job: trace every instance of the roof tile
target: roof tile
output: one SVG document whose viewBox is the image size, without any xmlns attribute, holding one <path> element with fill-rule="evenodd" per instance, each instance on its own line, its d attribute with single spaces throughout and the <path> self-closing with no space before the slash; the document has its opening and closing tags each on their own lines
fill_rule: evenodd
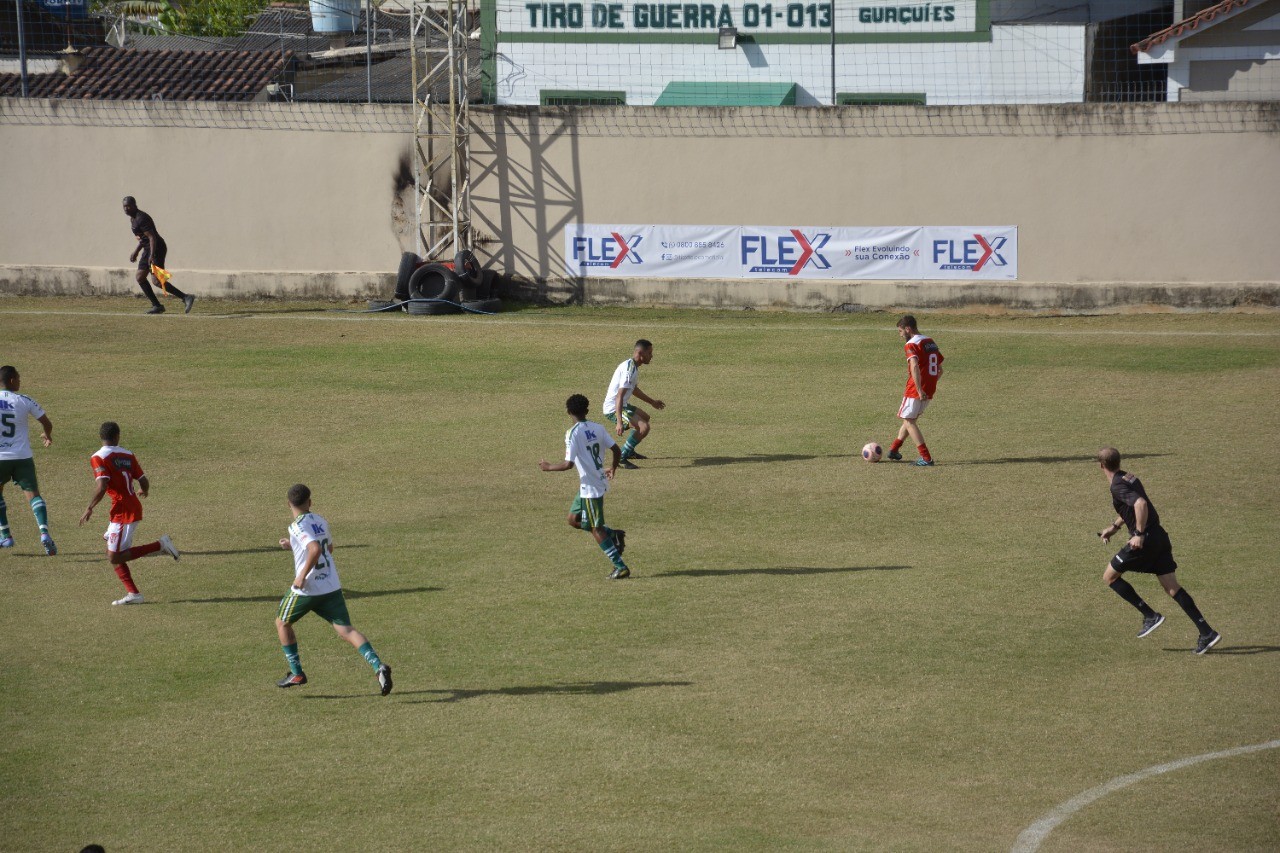
<svg viewBox="0 0 1280 853">
<path fill-rule="evenodd" d="M 1211 22 L 1218 16 L 1248 5 L 1253 0 L 1223 0 L 1204 9 L 1199 12 L 1149 36 L 1129 47 L 1133 54 L 1141 53 L 1161 44 L 1171 38 L 1176 38 L 1196 29 L 1202 24 Z"/>
<path fill-rule="evenodd" d="M 84 62 L 70 76 L 60 73 L 28 75 L 28 90 L 31 97 L 135 100 L 159 98 L 165 100 L 250 100 L 271 83 L 279 81 L 290 73 L 293 55 L 255 51 L 202 52 L 121 50 L 109 47 L 90 47 L 80 51 Z M 18 74 L 0 74 L 0 96 L 20 95 L 21 83 Z"/>
</svg>

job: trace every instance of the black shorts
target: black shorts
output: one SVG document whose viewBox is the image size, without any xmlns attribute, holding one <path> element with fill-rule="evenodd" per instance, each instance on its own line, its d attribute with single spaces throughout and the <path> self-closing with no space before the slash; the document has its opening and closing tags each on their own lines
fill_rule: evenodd
<svg viewBox="0 0 1280 853">
<path fill-rule="evenodd" d="M 138 269 L 146 272 L 150 272 L 151 266 L 154 265 L 164 269 L 167 252 L 167 246 L 163 240 L 159 240 L 156 245 L 156 250 L 154 259 L 150 250 L 150 246 L 148 242 L 142 242 L 138 260 Z"/>
<path fill-rule="evenodd" d="M 1166 532 L 1161 529 L 1150 531 L 1146 537 L 1142 549 L 1134 550 L 1126 544 L 1112 559 L 1110 563 L 1111 568 L 1120 574 L 1128 571 L 1161 575 L 1175 572 L 1177 565 L 1172 553 L 1171 542 Z"/>
</svg>

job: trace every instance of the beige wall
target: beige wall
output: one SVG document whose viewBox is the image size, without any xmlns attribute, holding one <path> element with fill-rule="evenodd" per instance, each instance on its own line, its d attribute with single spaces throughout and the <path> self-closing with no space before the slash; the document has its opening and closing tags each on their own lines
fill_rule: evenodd
<svg viewBox="0 0 1280 853">
<path fill-rule="evenodd" d="M 819 110 L 634 109 L 629 111 L 492 108 L 477 111 L 473 142 L 475 227 L 482 259 L 553 297 L 732 305 L 781 303 L 809 307 L 846 303 L 998 301 L 1027 307 L 1154 300 L 1193 305 L 1244 299 L 1274 303 L 1280 290 L 1280 108 L 1257 103 Z M 119 198 L 129 192 L 156 218 L 183 286 L 201 294 L 389 293 L 388 280 L 409 237 L 403 202 L 392 190 L 409 135 L 390 131 L 408 119 L 405 109 L 368 108 L 356 115 L 246 107 L 215 126 L 176 126 L 204 120 L 146 108 L 140 118 L 121 105 L 107 125 L 132 122 L 141 126 L 89 126 L 73 105 L 48 104 L 48 125 L 32 124 L 35 105 L 0 101 L 0 190 L 8 203 L 0 239 L 0 292 L 80 292 L 133 290 L 128 255 L 134 245 Z M 1018 225 L 1019 284 L 981 287 L 940 284 L 810 285 L 671 282 L 576 282 L 563 279 L 563 229 L 576 222 L 787 225 Z"/>
<path fill-rule="evenodd" d="M 1251 60 L 1191 61 L 1190 87 L 1182 89 L 1178 97 L 1183 101 L 1222 100 L 1280 100 L 1280 59 L 1266 61 Z"/>
<path fill-rule="evenodd" d="M 0 264 L 10 269 L 47 268 L 81 270 L 66 289 L 134 289 L 128 257 L 136 243 L 120 205 L 123 195 L 135 195 L 141 208 L 151 214 L 168 245 L 168 267 L 196 292 L 279 292 L 285 280 L 292 290 L 309 286 L 310 273 L 373 273 L 394 270 L 408 229 L 396 221 L 394 180 L 401 159 L 409 154 L 409 134 L 361 131 L 359 123 L 341 133 L 287 128 L 270 109 L 258 112 L 258 120 L 241 127 L 85 126 L 70 122 L 112 120 L 86 115 L 77 119 L 74 103 L 50 110 L 61 123 L 53 125 L 20 124 L 12 111 L 0 123 L 0 193 L 7 201 L 4 227 L 0 231 Z M 346 287 L 323 278 L 317 292 L 335 292 Z M 126 117 L 137 108 L 124 103 L 115 118 Z M 61 278 L 46 271 L 41 280 L 55 286 Z M 330 120 L 326 113 L 314 112 L 314 124 Z M 347 276 L 354 282 L 368 282 L 368 276 Z M 191 113 L 185 120 L 196 124 L 202 117 Z"/>
<path fill-rule="evenodd" d="M 1021 283 L 1280 283 L 1280 110 L 1258 105 L 1215 104 L 937 109 L 924 114 L 883 107 L 860 124 L 833 112 L 778 110 L 727 118 L 722 110 L 632 110 L 625 121 L 593 109 L 557 122 L 550 111 L 495 109 L 472 147 L 480 170 L 473 196 L 477 228 L 499 237 L 493 250 L 498 266 L 535 279 L 563 276 L 563 228 L 567 222 L 756 225 L 1018 225 Z"/>
</svg>

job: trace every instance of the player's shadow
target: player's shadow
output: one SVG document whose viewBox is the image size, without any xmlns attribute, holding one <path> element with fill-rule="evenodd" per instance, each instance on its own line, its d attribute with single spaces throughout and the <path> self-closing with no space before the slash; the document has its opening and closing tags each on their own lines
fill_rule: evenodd
<svg viewBox="0 0 1280 853">
<path fill-rule="evenodd" d="M 365 591 L 360 591 L 343 587 L 344 598 L 348 600 L 398 595 L 416 594 L 443 591 L 445 587 L 426 587 Z M 179 604 L 241 603 L 262 603 L 279 602 L 284 595 L 275 595 L 235 597 L 219 597 L 175 600 L 168 603 Z"/>
<path fill-rule="evenodd" d="M 910 569 L 905 565 L 886 565 L 880 566 L 846 567 L 778 567 L 715 569 L 695 569 L 677 570 L 653 573 L 652 577 L 711 577 L 753 575 L 791 576 L 862 572 L 873 571 L 892 571 Z"/>
<path fill-rule="evenodd" d="M 963 460 L 944 463 L 948 465 L 984 465 L 1007 464 L 1043 464 L 1066 463 L 1083 463 L 1096 462 L 1096 457 L 1089 455 L 1074 455 L 1070 456 L 1047 456 L 1005 457 L 990 459 L 983 459 Z M 1123 460 L 1152 458 L 1170 455 L 1166 453 L 1122 453 Z"/>
<path fill-rule="evenodd" d="M 273 547 L 265 546 L 264 547 L 226 550 L 194 550 L 180 549 L 181 556 L 221 556 L 275 553 L 285 551 L 278 546 Z M 105 556 L 100 551 L 94 559 L 67 560 L 64 562 L 89 563 L 105 562 Z M 349 549 L 361 549 L 371 547 L 366 544 L 344 544 L 339 547 L 344 550 Z M 73 552 L 71 556 L 90 556 L 92 552 Z"/>
<path fill-rule="evenodd" d="M 277 546 L 227 550 L 192 550 L 180 549 L 180 553 L 184 556 L 190 555 L 197 556 L 223 556 L 281 552 L 287 550 Z M 369 548 L 368 544 L 343 544 L 337 547 L 340 550 Z"/>
<path fill-rule="evenodd" d="M 1262 645 L 1251 645 L 1223 646 L 1219 645 L 1211 649 L 1207 655 L 1249 655 L 1280 652 L 1280 646 Z M 1182 648 L 1175 648 L 1165 647 L 1162 651 L 1184 653 L 1194 651 L 1192 647 Z"/>
<path fill-rule="evenodd" d="M 549 695 L 599 696 L 639 689 L 689 686 L 693 682 L 683 681 L 588 681 L 541 685 L 533 685 L 483 689 L 449 689 L 424 691 L 442 696 L 431 700 L 418 700 L 413 703 L 450 703 L 488 696 L 511 696 L 515 697 Z"/>
<path fill-rule="evenodd" d="M 808 461 L 827 458 L 842 458 L 848 454 L 806 454 L 780 453 L 778 454 L 754 454 L 743 456 L 721 456 L 691 457 L 689 463 L 689 467 L 696 467 L 717 466 L 748 463 L 770 463 L 800 461 Z M 683 457 L 667 457 L 675 460 Z"/>
</svg>

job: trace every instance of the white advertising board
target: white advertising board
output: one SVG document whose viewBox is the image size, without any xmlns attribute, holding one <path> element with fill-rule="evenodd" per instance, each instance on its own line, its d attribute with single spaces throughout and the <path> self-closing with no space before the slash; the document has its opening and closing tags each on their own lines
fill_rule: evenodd
<svg viewBox="0 0 1280 853">
<path fill-rule="evenodd" d="M 811 227 L 570 224 L 564 231 L 567 274 L 577 277 L 612 277 L 743 279 L 920 280 L 1017 280 L 1017 226 L 963 226 Z"/>
</svg>

